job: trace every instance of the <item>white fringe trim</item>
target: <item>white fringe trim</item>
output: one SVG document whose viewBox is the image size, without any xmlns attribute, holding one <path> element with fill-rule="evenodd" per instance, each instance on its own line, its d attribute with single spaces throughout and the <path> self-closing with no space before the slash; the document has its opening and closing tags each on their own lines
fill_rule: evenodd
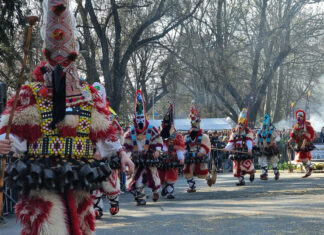
<svg viewBox="0 0 324 235">
<path fill-rule="evenodd" d="M 97 132 L 102 131 L 104 131 L 108 129 L 111 123 L 111 121 L 107 119 L 108 117 L 104 114 L 98 112 L 96 108 L 94 108 L 92 109 L 91 124 L 91 131 Z"/>
<path fill-rule="evenodd" d="M 66 216 L 64 212 L 65 208 L 59 195 L 55 193 L 47 191 L 47 190 L 36 191 L 32 190 L 30 193 L 30 196 L 42 198 L 43 200 L 52 202 L 53 204 L 48 219 L 44 221 L 41 225 L 39 229 L 39 234 L 44 235 L 69 235 L 66 222 L 67 220 Z"/>
<path fill-rule="evenodd" d="M 61 128 L 65 126 L 67 126 L 73 128 L 77 128 L 79 121 L 79 116 L 77 115 L 66 115 L 64 119 L 60 122 L 58 123 L 58 127 Z"/>
<path fill-rule="evenodd" d="M 14 115 L 13 121 L 13 125 L 40 125 L 40 117 L 37 105 L 35 104 L 36 105 L 32 105 L 20 111 L 16 111 Z M 7 125 L 8 123 L 9 118 L 10 114 L 6 114 L 1 116 L 0 128 Z"/>
</svg>

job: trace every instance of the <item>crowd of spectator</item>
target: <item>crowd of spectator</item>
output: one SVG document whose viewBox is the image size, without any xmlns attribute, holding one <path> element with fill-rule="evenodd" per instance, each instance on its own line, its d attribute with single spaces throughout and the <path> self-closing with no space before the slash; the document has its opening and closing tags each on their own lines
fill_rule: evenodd
<svg viewBox="0 0 324 235">
<path fill-rule="evenodd" d="M 224 130 L 220 131 L 206 131 L 210 138 L 212 149 L 210 156 L 216 166 L 217 170 L 220 172 L 225 172 L 232 171 L 232 162 L 228 158 L 228 153 L 225 153 L 219 149 L 221 149 L 225 147 L 228 141 L 230 136 L 231 130 Z M 280 139 L 277 143 L 280 153 L 280 162 L 289 162 L 289 150 L 290 154 L 291 160 L 294 160 L 295 152 L 288 148 L 287 143 L 290 137 L 291 129 L 284 129 L 277 132 L 280 135 Z M 324 144 L 324 126 L 320 132 L 316 132 L 315 137 L 314 144 Z M 258 167 L 258 160 L 259 159 L 255 158 L 255 166 Z M 258 132 L 257 128 L 254 132 L 255 137 Z"/>
</svg>

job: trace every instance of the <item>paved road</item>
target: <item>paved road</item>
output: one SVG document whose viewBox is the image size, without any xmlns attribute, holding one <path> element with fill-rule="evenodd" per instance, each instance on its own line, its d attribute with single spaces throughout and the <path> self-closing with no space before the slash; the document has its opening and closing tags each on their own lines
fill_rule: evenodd
<svg viewBox="0 0 324 235">
<path fill-rule="evenodd" d="M 295 174 L 283 173 L 279 182 L 275 182 L 272 178 L 265 182 L 257 179 L 252 183 L 247 182 L 246 187 L 237 187 L 231 174 L 220 174 L 216 186 L 209 188 L 203 180 L 197 180 L 197 193 L 189 194 L 185 192 L 186 184 L 184 179 L 180 178 L 176 185 L 176 199 L 171 201 L 163 199 L 156 203 L 152 202 L 150 192 L 146 191 L 150 197 L 147 206 L 137 208 L 131 194 L 121 194 L 121 209 L 119 214 L 113 217 L 107 211 L 97 225 L 97 235 L 106 235 L 116 234 L 120 235 L 139 234 L 207 234 L 242 235 L 282 235 L 286 234 L 303 235 L 324 235 L 324 174 L 313 174 L 309 179 L 301 179 L 302 174 L 294 173 Z M 10 218 L 7 225 L 0 227 L 0 235 L 11 235 L 18 234 L 19 226 L 15 224 L 15 218 Z"/>
</svg>

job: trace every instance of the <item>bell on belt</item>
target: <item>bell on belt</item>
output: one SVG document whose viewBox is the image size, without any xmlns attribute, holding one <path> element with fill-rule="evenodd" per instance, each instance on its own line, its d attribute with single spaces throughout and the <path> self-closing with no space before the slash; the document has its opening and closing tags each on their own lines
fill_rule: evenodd
<svg viewBox="0 0 324 235">
<path fill-rule="evenodd" d="M 53 171 L 54 170 L 49 169 L 45 169 L 44 172 L 44 186 L 48 189 L 54 189 L 55 187 L 55 175 Z"/>
</svg>

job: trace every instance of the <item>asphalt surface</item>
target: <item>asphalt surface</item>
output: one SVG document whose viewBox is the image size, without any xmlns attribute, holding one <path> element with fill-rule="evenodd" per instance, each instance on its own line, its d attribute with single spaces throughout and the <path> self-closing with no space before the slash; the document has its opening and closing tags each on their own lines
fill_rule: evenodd
<svg viewBox="0 0 324 235">
<path fill-rule="evenodd" d="M 247 179 L 246 186 L 240 187 L 235 186 L 236 181 L 230 173 L 219 174 L 216 185 L 209 188 L 204 180 L 197 180 L 197 193 L 186 193 L 187 183 L 181 176 L 176 185 L 176 199 L 170 200 L 161 198 L 158 202 L 152 202 L 150 190 L 146 190 L 148 197 L 146 207 L 137 207 L 132 195 L 128 193 L 120 195 L 120 211 L 118 215 L 112 217 L 108 211 L 109 207 L 107 200 L 104 215 L 97 223 L 96 235 L 127 234 L 207 234 L 242 235 L 281 235 L 285 234 L 304 235 L 324 235 L 324 173 L 314 174 L 306 179 L 301 179 L 302 173 L 282 173 L 279 182 L 271 178 L 267 181 L 258 180 L 258 176 L 252 184 Z M 6 216 L 7 223 L 0 226 L 0 235 L 12 235 L 19 234 L 19 226 L 16 222 L 15 215 Z"/>
</svg>

